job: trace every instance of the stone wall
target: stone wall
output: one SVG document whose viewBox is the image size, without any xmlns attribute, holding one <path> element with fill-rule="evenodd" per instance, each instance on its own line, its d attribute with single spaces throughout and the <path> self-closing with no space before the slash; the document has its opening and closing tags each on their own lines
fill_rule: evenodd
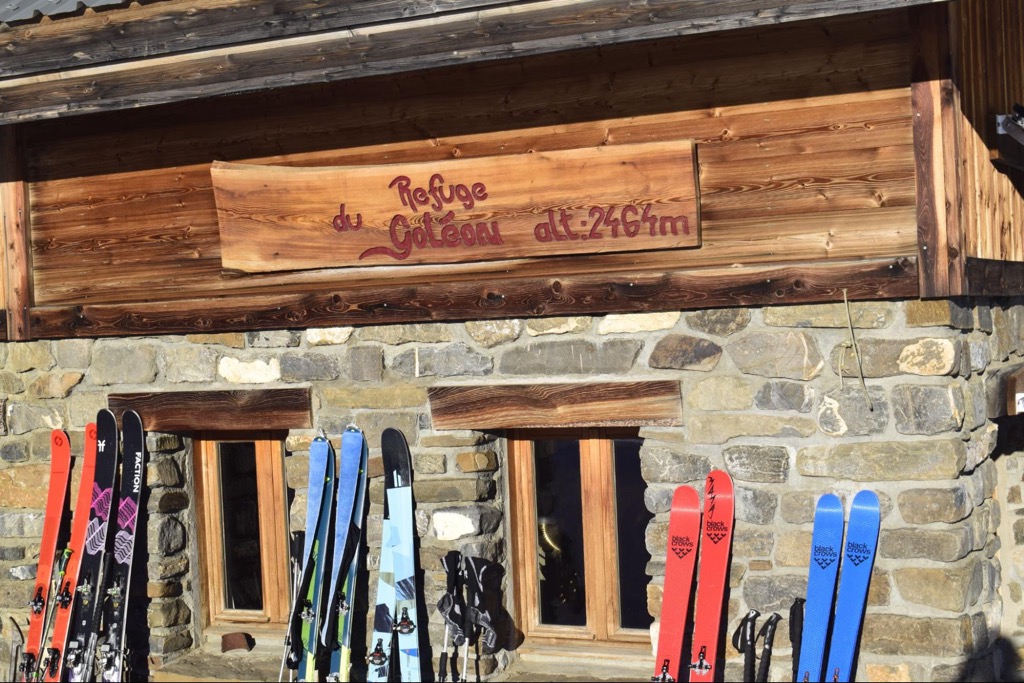
<svg viewBox="0 0 1024 683">
<path fill-rule="evenodd" d="M 641 429 L 647 507 L 657 514 L 648 529 L 650 613 L 659 615 L 668 504 L 675 485 L 701 482 L 710 468 L 725 467 L 737 482 L 737 519 L 729 598 L 729 632 L 749 608 L 784 614 L 805 588 L 814 501 L 822 492 L 835 491 L 847 501 L 861 488 L 874 488 L 882 499 L 882 530 L 860 657 L 861 680 L 942 680 L 998 674 L 1011 658 L 1002 656 L 1024 619 L 1003 617 L 1005 600 L 1022 602 L 1020 584 L 1002 579 L 1016 526 L 1001 518 L 999 476 L 1015 478 L 1018 508 L 1021 470 L 1013 452 L 993 460 L 999 428 L 987 415 L 996 370 L 1021 361 L 1022 307 L 1015 301 L 857 303 L 850 307 L 855 334 L 851 338 L 845 306 L 835 305 L 252 333 L 0 344 L 0 532 L 0 616 L 24 619 L 41 530 L 39 501 L 44 499 L 50 428 L 67 428 L 80 452 L 84 426 L 113 392 L 311 386 L 315 424 L 336 438 L 349 422 L 363 427 L 375 452 L 385 426 L 403 430 L 413 451 L 420 554 L 433 643 L 438 646 L 444 629 L 433 608 L 444 585 L 439 558 L 451 548 L 507 563 L 504 515 L 505 447 L 499 434 L 432 430 L 426 389 L 439 383 L 583 381 L 678 379 L 684 400 L 684 427 Z M 144 557 L 151 665 L 165 664 L 200 642 L 190 443 L 187 434 L 149 434 L 148 522 Z M 291 529 L 302 529 L 305 506 L 305 460 L 314 431 L 296 430 L 287 439 L 287 480 L 292 498 Z M 383 484 L 372 480 L 369 526 L 371 569 L 377 552 Z M 775 678 L 788 676 L 786 626 L 776 642 Z M 484 674 L 507 663 L 507 652 L 483 660 Z M 729 678 L 738 678 L 741 659 L 729 647 Z M 865 384 L 858 378 L 857 347 Z"/>
</svg>

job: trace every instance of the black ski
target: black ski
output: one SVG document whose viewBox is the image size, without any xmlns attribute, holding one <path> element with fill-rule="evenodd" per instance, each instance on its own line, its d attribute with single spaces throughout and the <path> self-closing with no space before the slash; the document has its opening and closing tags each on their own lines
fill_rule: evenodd
<svg viewBox="0 0 1024 683">
<path fill-rule="evenodd" d="M 65 655 L 65 668 L 69 681 L 88 681 L 94 677 L 95 653 L 101 614 L 102 597 L 99 593 L 107 560 L 107 534 L 110 524 L 110 513 L 113 502 L 118 460 L 118 427 L 113 413 L 105 409 L 97 413 L 97 456 L 90 516 L 75 595 L 74 614 Z"/>
<path fill-rule="evenodd" d="M 116 532 L 113 542 L 113 559 L 101 597 L 105 597 L 104 615 L 105 639 L 100 648 L 101 681 L 121 681 L 127 676 L 126 661 L 127 657 L 125 619 L 127 607 L 138 516 L 142 487 L 145 482 L 145 440 L 142 420 L 135 411 L 127 411 L 122 415 L 123 450 L 120 492 L 116 520 Z"/>
</svg>

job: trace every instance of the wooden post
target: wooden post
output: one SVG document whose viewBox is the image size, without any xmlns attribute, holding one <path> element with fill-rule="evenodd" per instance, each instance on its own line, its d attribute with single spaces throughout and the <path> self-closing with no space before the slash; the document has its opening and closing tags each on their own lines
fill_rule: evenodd
<svg viewBox="0 0 1024 683">
<path fill-rule="evenodd" d="M 946 3 L 911 8 L 912 60 L 912 82 L 911 89 L 917 182 L 918 232 L 920 263 L 920 291 L 923 298 L 949 297 L 966 294 L 965 265 L 966 258 L 962 222 L 962 202 L 959 177 L 959 92 L 953 80 L 949 12 Z"/>
<path fill-rule="evenodd" d="M 7 316 L 7 339 L 16 341 L 30 339 L 28 312 L 32 302 L 31 254 L 27 207 L 27 195 L 17 143 L 15 127 L 11 126 L 0 126 L 0 229 L 2 233 L 4 248 L 3 275 L 4 300 Z"/>
</svg>

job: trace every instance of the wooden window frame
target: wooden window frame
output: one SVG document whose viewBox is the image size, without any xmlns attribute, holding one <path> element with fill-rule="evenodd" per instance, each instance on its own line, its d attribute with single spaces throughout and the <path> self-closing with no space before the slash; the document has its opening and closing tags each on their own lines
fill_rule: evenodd
<svg viewBox="0 0 1024 683">
<path fill-rule="evenodd" d="M 200 546 L 201 593 L 204 597 L 204 627 L 242 623 L 250 624 L 285 625 L 288 619 L 291 584 L 289 565 L 288 509 L 284 464 L 284 433 L 262 431 L 242 432 L 197 432 L 193 436 L 198 535 Z M 226 608 L 223 535 L 211 531 L 223 529 L 217 444 L 225 442 L 251 442 L 255 444 L 259 509 L 263 605 L 261 611 Z"/>
<path fill-rule="evenodd" d="M 607 529 L 617 529 L 615 506 L 605 503 L 615 500 L 614 484 L 613 439 L 637 437 L 635 430 L 589 429 L 568 430 L 512 430 L 508 435 L 512 563 L 516 594 L 517 622 L 531 645 L 565 645 L 567 641 L 598 646 L 614 645 L 647 649 L 651 646 L 648 629 L 630 629 L 619 626 L 619 591 L 594 591 L 593 586 L 618 585 L 617 534 L 608 534 Z M 581 475 L 585 558 L 588 549 L 601 548 L 598 561 L 584 560 L 585 573 L 587 625 L 581 627 L 540 624 L 539 583 L 536 550 L 538 544 L 533 457 L 533 441 L 547 439 L 577 439 L 580 445 Z"/>
</svg>

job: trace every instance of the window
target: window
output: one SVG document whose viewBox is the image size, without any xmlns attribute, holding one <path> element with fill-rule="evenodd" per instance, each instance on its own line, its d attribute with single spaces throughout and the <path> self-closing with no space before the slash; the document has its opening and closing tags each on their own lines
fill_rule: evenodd
<svg viewBox="0 0 1024 683">
<path fill-rule="evenodd" d="M 194 446 L 202 583 L 207 626 L 242 622 L 251 623 L 284 624 L 287 620 L 289 605 L 288 511 L 285 485 L 283 435 L 263 432 L 213 433 L 196 435 Z"/>
<path fill-rule="evenodd" d="M 647 610 L 647 563 L 651 560 L 645 544 L 646 527 L 653 515 L 647 511 L 644 500 L 645 483 L 641 474 L 639 455 L 641 442 L 635 432 L 591 429 L 573 432 L 514 432 L 509 443 L 514 566 L 519 614 L 517 619 L 527 639 L 539 643 L 572 640 L 649 646 L 648 628 L 653 621 Z"/>
</svg>

